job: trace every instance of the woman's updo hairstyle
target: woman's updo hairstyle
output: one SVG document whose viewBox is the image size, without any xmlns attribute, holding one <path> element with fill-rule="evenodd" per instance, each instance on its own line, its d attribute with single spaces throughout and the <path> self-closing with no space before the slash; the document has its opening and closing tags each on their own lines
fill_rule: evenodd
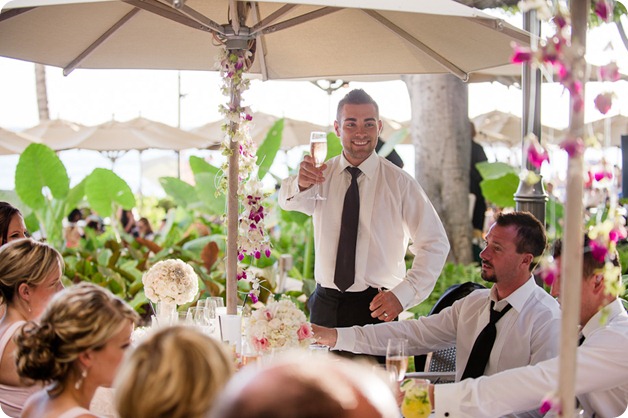
<svg viewBox="0 0 628 418">
<path fill-rule="evenodd" d="M 44 281 L 54 269 L 58 269 L 62 272 L 64 264 L 62 257 L 58 251 L 49 245 L 29 238 L 9 242 L 0 248 L 0 303 L 5 304 L 11 304 L 18 292 L 19 286 L 23 283 L 33 286 L 41 285 Z"/>
<path fill-rule="evenodd" d="M 77 379 L 81 372 L 75 363 L 80 354 L 88 350 L 101 350 L 111 338 L 121 330 L 127 320 L 137 323 L 140 317 L 128 304 L 105 289 L 90 283 L 84 282 L 61 291 L 54 297 L 40 318 L 39 323 L 29 322 L 16 334 L 16 360 L 18 373 L 21 377 L 52 384 L 48 390 L 50 396 L 58 396 L 69 382 Z"/>
</svg>

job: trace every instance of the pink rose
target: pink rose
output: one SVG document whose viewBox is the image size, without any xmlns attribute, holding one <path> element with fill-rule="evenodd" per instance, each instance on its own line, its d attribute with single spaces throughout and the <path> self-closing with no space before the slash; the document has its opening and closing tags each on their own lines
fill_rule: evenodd
<svg viewBox="0 0 628 418">
<path fill-rule="evenodd" d="M 260 351 L 264 351 L 268 349 L 270 346 L 270 344 L 267 338 L 264 337 L 260 339 L 256 338 L 253 338 L 253 344 L 256 350 Z"/>
<path fill-rule="evenodd" d="M 312 338 L 313 335 L 312 330 L 309 324 L 306 323 L 301 325 L 297 332 L 297 334 L 299 341 L 301 341 L 308 338 Z"/>
<path fill-rule="evenodd" d="M 273 315 L 272 314 L 269 310 L 265 310 L 263 314 L 264 318 L 268 321 L 272 320 L 273 319 Z"/>
</svg>

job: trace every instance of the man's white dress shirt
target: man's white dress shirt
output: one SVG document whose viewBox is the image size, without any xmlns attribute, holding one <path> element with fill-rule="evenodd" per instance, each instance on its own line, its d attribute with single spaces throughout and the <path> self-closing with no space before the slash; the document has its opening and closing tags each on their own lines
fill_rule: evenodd
<svg viewBox="0 0 628 418">
<path fill-rule="evenodd" d="M 582 330 L 585 340 L 577 350 L 576 393 L 586 417 L 611 418 L 622 416 L 628 406 L 628 316 L 620 300 L 616 300 L 589 320 Z M 558 387 L 559 359 L 555 358 L 528 367 L 510 370 L 491 376 L 465 380 L 455 384 L 435 385 L 436 417 L 456 418 L 461 417 L 496 417 L 507 413 L 539 407 L 544 397 L 556 391 Z M 602 319 L 607 314 L 607 320 Z"/>
<path fill-rule="evenodd" d="M 359 224 L 356 251 L 356 270 L 355 283 L 346 291 L 351 292 L 365 291 L 368 287 L 391 289 L 404 308 L 418 304 L 429 296 L 445 262 L 449 249 L 449 244 L 443 225 L 427 196 L 416 180 L 393 164 L 374 153 L 359 166 L 363 174 L 358 177 L 360 200 Z M 320 192 L 327 200 L 311 200 L 316 191 L 316 185 L 300 193 L 297 175 L 284 180 L 279 193 L 279 204 L 285 210 L 302 212 L 313 216 L 315 240 L 315 279 L 322 287 L 336 289 L 334 274 L 344 197 L 352 176 L 344 169 L 351 164 L 341 155 L 328 160 L 324 175 L 325 179 Z M 407 272 L 404 258 L 410 241 L 409 249 L 415 256 L 412 266 Z"/>
</svg>

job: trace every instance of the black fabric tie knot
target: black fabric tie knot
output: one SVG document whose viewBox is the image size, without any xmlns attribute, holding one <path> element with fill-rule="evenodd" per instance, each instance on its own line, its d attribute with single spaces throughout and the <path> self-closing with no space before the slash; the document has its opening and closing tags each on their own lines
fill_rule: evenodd
<svg viewBox="0 0 628 418">
<path fill-rule="evenodd" d="M 509 304 L 499 312 L 494 310 L 494 301 L 491 301 L 490 308 L 490 321 L 478 336 L 474 344 L 461 379 L 472 378 L 476 378 L 482 376 L 488 363 L 490 356 L 496 337 L 496 323 L 513 307 Z"/>
<path fill-rule="evenodd" d="M 578 346 L 580 346 L 584 343 L 586 336 L 585 338 L 584 334 L 581 334 L 578 342 Z"/>
<path fill-rule="evenodd" d="M 356 248 L 359 220 L 360 203 L 357 179 L 362 172 L 358 167 L 347 167 L 346 169 L 351 175 L 351 182 L 345 195 L 337 253 L 334 277 L 334 282 L 341 292 L 345 292 L 348 288 L 352 286 L 355 280 L 355 266 Z"/>
</svg>

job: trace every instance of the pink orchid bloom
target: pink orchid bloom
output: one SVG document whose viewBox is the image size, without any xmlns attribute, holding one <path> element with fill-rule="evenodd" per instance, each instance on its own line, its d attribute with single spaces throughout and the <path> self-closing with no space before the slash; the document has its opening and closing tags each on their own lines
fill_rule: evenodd
<svg viewBox="0 0 628 418">
<path fill-rule="evenodd" d="M 579 138 L 567 138 L 560 143 L 560 147 L 566 151 L 569 157 L 573 157 L 578 156 L 583 154 L 585 147 L 583 141 Z"/>
<path fill-rule="evenodd" d="M 612 15 L 612 10 L 610 4 L 605 0 L 597 0 L 595 3 L 595 12 L 598 16 L 601 19 L 605 22 L 607 22 L 611 19 Z"/>
<path fill-rule="evenodd" d="M 267 258 L 270 258 L 271 254 L 271 252 L 269 248 L 266 248 L 265 250 L 265 254 Z"/>
<path fill-rule="evenodd" d="M 249 295 L 250 298 L 253 304 L 257 303 L 259 300 L 257 296 L 254 292 L 250 292 Z"/>
<path fill-rule="evenodd" d="M 620 78 L 619 68 L 615 62 L 610 63 L 603 66 L 599 67 L 599 77 L 600 81 L 609 81 L 614 82 L 619 80 Z"/>
<path fill-rule="evenodd" d="M 300 327 L 297 332 L 298 340 L 301 341 L 305 339 L 310 338 L 314 335 L 311 328 L 309 324 L 305 323 L 300 326 Z"/>
<path fill-rule="evenodd" d="M 624 239 L 627 237 L 628 233 L 625 227 L 621 226 L 623 227 L 617 227 L 613 229 L 609 232 L 609 240 L 615 243 L 616 243 L 620 240 Z"/>
<path fill-rule="evenodd" d="M 605 170 L 604 170 L 594 173 L 594 179 L 599 182 L 605 178 L 612 179 L 612 173 Z"/>
<path fill-rule="evenodd" d="M 542 163 L 545 161 L 549 161 L 549 156 L 546 150 L 540 146 L 538 146 L 535 144 L 531 144 L 528 148 L 527 159 L 533 166 L 537 168 L 541 167 Z"/>
<path fill-rule="evenodd" d="M 562 14 L 560 10 L 559 10 L 552 20 L 556 25 L 559 29 L 563 29 L 567 24 L 567 20 L 565 16 Z"/>
<path fill-rule="evenodd" d="M 594 259 L 599 262 L 604 262 L 605 258 L 608 253 L 608 248 L 597 240 L 590 240 L 589 244 L 590 250 L 591 248 L 591 253 Z"/>
<path fill-rule="evenodd" d="M 552 265 L 546 266 L 541 272 L 540 270 L 540 275 L 542 279 L 545 283 L 546 285 L 550 286 L 554 283 L 558 276 L 558 270 L 556 265 L 554 264 L 550 264 Z"/>
<path fill-rule="evenodd" d="M 551 400 L 549 399 L 544 399 L 539 409 L 539 413 L 544 414 L 548 412 L 553 408 L 553 404 Z"/>
<path fill-rule="evenodd" d="M 526 63 L 531 61 L 533 55 L 530 49 L 531 48 L 515 46 L 514 50 L 513 55 L 511 58 L 511 62 L 514 63 Z"/>
<path fill-rule="evenodd" d="M 599 113 L 605 114 L 609 111 L 612 106 L 613 98 L 613 92 L 605 92 L 607 93 L 602 93 L 597 96 L 594 101 L 595 107 L 601 112 Z"/>
</svg>

